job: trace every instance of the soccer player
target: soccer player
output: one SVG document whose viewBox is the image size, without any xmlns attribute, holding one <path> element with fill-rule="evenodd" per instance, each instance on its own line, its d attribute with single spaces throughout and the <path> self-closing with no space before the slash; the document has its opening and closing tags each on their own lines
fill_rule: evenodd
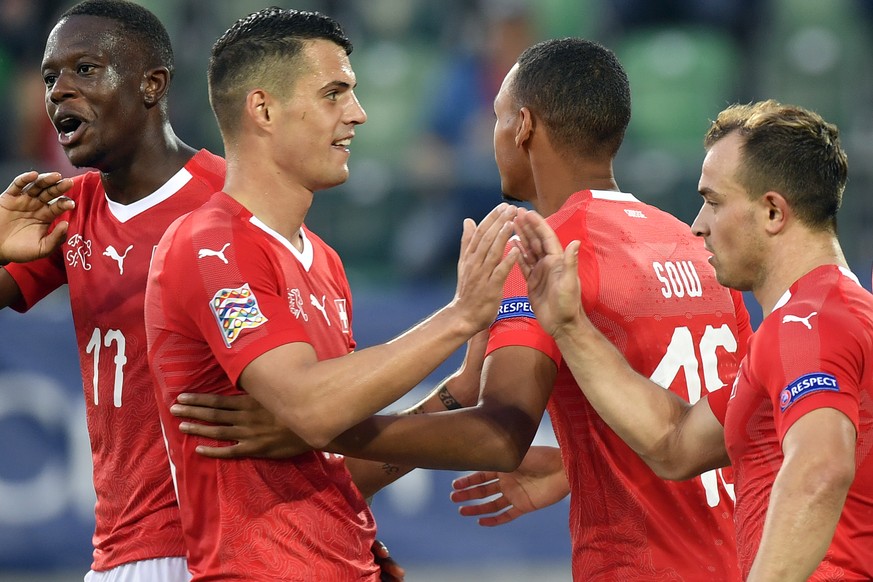
<svg viewBox="0 0 873 582">
<path fill-rule="evenodd" d="M 748 330 L 748 317 L 738 293 L 732 294 L 717 283 L 703 246 L 679 220 L 619 190 L 611 168 L 630 117 L 630 95 L 627 77 L 613 53 L 600 45 L 579 39 L 545 41 L 526 50 L 506 77 L 496 99 L 495 153 L 505 195 L 533 203 L 569 239 L 584 239 L 584 303 L 599 326 L 632 361 L 635 368 L 679 398 L 694 402 L 733 380 Z M 375 416 L 330 444 L 331 450 L 354 456 L 439 469 L 512 471 L 523 460 L 548 405 L 572 489 L 570 530 L 572 535 L 574 580 L 609 579 L 738 580 L 730 490 L 721 475 L 713 472 L 681 484 L 662 480 L 602 422 L 581 393 L 552 338 L 538 324 L 528 302 L 522 272 L 514 269 L 509 275 L 497 321 L 491 326 L 479 405 L 434 415 Z M 477 396 L 452 391 L 459 401 L 468 402 Z"/>
<path fill-rule="evenodd" d="M 226 149 L 227 175 L 224 190 L 168 228 L 156 250 L 146 290 L 145 317 L 149 359 L 170 452 L 193 580 L 379 580 L 371 550 L 376 526 L 361 491 L 353 485 L 343 458 L 313 450 L 286 461 L 259 459 L 217 461 L 195 453 L 198 440 L 181 433 L 168 410 L 181 391 L 251 395 L 313 448 L 318 450 L 342 432 L 402 396 L 495 317 L 504 280 L 518 253 L 503 254 L 516 209 L 504 203 L 476 226 L 469 219 L 464 225 L 456 297 L 445 307 L 390 343 L 356 351 L 351 326 L 353 305 L 340 257 L 302 224 L 315 192 L 343 183 L 348 177 L 349 144 L 366 115 L 355 95 L 356 78 L 348 57 L 353 47 L 337 23 L 318 13 L 266 8 L 236 22 L 214 45 L 209 67 L 209 96 Z"/>
<path fill-rule="evenodd" d="M 840 145 L 837 128 L 812 111 L 771 101 L 725 108 L 712 124 L 705 138 L 706 153 L 699 183 L 703 204 L 691 230 L 704 240 L 719 281 L 732 288 L 752 291 L 762 308 L 765 319 L 752 337 L 733 387 L 691 405 L 667 393 L 635 372 L 593 324 L 579 298 L 578 268 L 585 272 L 587 259 L 578 260 L 579 242 L 570 242 L 565 251 L 547 224 L 533 213 L 518 217 L 526 250 L 524 267 L 534 311 L 544 329 L 553 335 L 581 389 L 602 418 L 660 474 L 673 479 L 688 478 L 708 468 L 732 463 L 736 479 L 736 513 L 739 565 L 746 580 L 873 580 L 873 377 L 873 299 L 848 269 L 836 235 L 836 217 L 847 177 L 847 158 Z"/>
<path fill-rule="evenodd" d="M 119 0 L 88 0 L 70 8 L 60 18 L 47 40 L 42 70 L 46 85 L 46 110 L 58 130 L 59 141 L 73 165 L 96 169 L 69 180 L 59 174 L 29 172 L 17 177 L 0 198 L 0 265 L 15 261 L 0 271 L 0 305 L 24 312 L 58 287 L 68 284 L 80 358 L 97 497 L 93 561 L 87 580 L 95 582 L 112 580 L 181 582 L 189 579 L 178 510 L 146 356 L 143 310 L 146 276 L 153 250 L 165 228 L 175 219 L 202 204 L 224 184 L 225 160 L 204 150 L 196 151 L 177 138 L 168 119 L 167 93 L 173 73 L 173 52 L 166 29 L 152 13 L 136 4 Z M 382 565 L 397 573 L 380 544 L 373 545 Z M 258 430 L 270 438 L 273 428 L 244 422 L 242 428 Z M 250 448 L 248 454 L 263 454 L 264 446 Z"/>
<path fill-rule="evenodd" d="M 173 73 L 173 52 L 165 28 L 152 13 L 136 4 L 114 0 L 89 0 L 66 10 L 48 37 L 42 65 L 47 113 L 58 130 L 58 140 L 73 165 L 96 169 L 60 183 L 58 174 L 19 176 L 7 192 L 0 219 L 10 226 L 41 203 L 62 192 L 71 199 L 46 207 L 28 229 L 9 232 L 0 245 L 2 261 L 29 261 L 0 269 L 0 304 L 24 312 L 59 286 L 68 285 L 79 350 L 97 496 L 93 562 L 86 580 L 182 580 L 188 580 L 180 522 L 146 357 L 143 299 L 149 262 L 160 235 L 173 220 L 203 203 L 224 181 L 224 160 L 204 150 L 196 151 L 177 138 L 168 119 L 167 93 Z M 54 215 L 73 207 L 45 237 Z"/>
</svg>

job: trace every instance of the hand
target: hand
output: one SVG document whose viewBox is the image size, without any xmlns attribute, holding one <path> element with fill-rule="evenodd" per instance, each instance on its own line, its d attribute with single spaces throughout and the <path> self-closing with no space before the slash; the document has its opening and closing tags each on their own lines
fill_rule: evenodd
<svg viewBox="0 0 873 582">
<path fill-rule="evenodd" d="M 199 446 L 195 448 L 198 453 L 207 457 L 222 459 L 253 457 L 276 459 L 289 458 L 313 449 L 284 426 L 279 424 L 273 414 L 260 405 L 258 401 L 248 395 L 225 396 L 213 394 L 186 393 L 180 394 L 170 411 L 176 417 L 208 423 L 192 422 L 183 422 L 179 424 L 180 431 L 186 434 L 235 443 L 224 446 Z"/>
<path fill-rule="evenodd" d="M 575 325 L 579 318 L 585 318 L 581 303 L 581 294 L 578 270 L 578 250 L 580 245 L 579 241 L 573 241 L 564 249 L 555 233 L 544 219 L 535 212 L 520 209 L 516 221 L 521 257 L 519 264 L 528 286 L 528 296 L 539 323 L 544 330 L 553 336 L 563 329 Z"/>
<path fill-rule="evenodd" d="M 468 322 L 474 326 L 473 332 L 484 329 L 494 321 L 505 280 L 519 253 L 518 249 L 513 247 L 506 253 L 506 245 L 512 233 L 512 220 L 517 211 L 516 207 L 504 203 L 497 206 L 476 226 L 473 220 L 465 218 L 458 267 L 458 281 L 453 305 L 462 310 L 462 321 Z"/>
<path fill-rule="evenodd" d="M 561 500 L 569 494 L 569 485 L 564 472 L 559 449 L 553 447 L 533 446 L 529 450 L 518 469 L 510 473 L 502 473 L 490 471 L 481 471 L 456 479 L 453 483 L 452 501 L 459 503 L 474 500 L 479 500 L 498 495 L 495 499 L 480 503 L 461 506 L 458 512 L 464 516 L 485 516 L 478 519 L 479 525 L 489 527 L 505 524 L 524 514 L 549 506 Z"/>
<path fill-rule="evenodd" d="M 385 544 L 377 539 L 374 542 L 371 548 L 376 564 L 380 567 L 381 571 L 380 582 L 402 582 L 405 578 L 405 570 L 392 559 Z"/>
<path fill-rule="evenodd" d="M 0 197 L 0 262 L 28 262 L 48 255 L 63 242 L 69 223 L 65 221 L 58 222 L 50 233 L 49 228 L 54 219 L 74 207 L 74 202 L 70 199 L 61 196 L 72 188 L 72 179 L 62 179 L 60 173 L 48 173 L 42 174 L 33 171 L 18 175 Z"/>
</svg>

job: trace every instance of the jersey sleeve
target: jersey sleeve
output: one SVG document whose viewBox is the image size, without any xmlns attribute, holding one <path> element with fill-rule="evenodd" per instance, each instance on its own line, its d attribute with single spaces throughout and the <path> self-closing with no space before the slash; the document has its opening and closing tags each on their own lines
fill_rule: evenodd
<svg viewBox="0 0 873 582">
<path fill-rule="evenodd" d="M 537 321 L 527 295 L 526 282 L 519 267 L 515 265 L 511 270 L 504 285 L 504 293 L 495 321 L 491 326 L 485 356 L 502 347 L 513 346 L 529 347 L 542 352 L 560 366 L 562 358 L 554 339 L 543 330 Z"/>
<path fill-rule="evenodd" d="M 279 287 L 275 264 L 264 250 L 241 231 L 199 230 L 193 237 L 182 232 L 175 241 L 160 266 L 160 282 L 164 298 L 171 299 L 175 306 L 172 311 L 184 332 L 205 340 L 232 383 L 236 383 L 244 368 L 260 355 L 283 344 L 295 342 L 311 343 L 305 330 L 289 312 L 287 290 Z M 197 248 L 220 248 L 229 241 L 225 254 L 227 265 L 221 261 L 197 262 Z"/>
<path fill-rule="evenodd" d="M 808 330 L 796 322 L 788 329 L 783 322 L 779 339 L 779 351 L 782 366 L 774 365 L 757 371 L 768 393 L 773 406 L 776 430 L 781 442 L 789 428 L 800 418 L 811 411 L 821 408 L 834 408 L 844 413 L 852 422 L 857 430 L 859 426 L 860 386 L 865 354 L 872 348 L 861 345 L 867 337 L 857 324 L 847 318 L 829 319 L 826 314 L 818 314 L 819 321 L 813 323 L 813 330 Z"/>
<path fill-rule="evenodd" d="M 9 306 L 19 312 L 26 312 L 42 299 L 55 290 L 67 283 L 66 271 L 62 251 L 59 247 L 49 257 L 26 263 L 12 263 L 4 267 L 18 285 L 21 295 L 18 301 Z"/>
</svg>

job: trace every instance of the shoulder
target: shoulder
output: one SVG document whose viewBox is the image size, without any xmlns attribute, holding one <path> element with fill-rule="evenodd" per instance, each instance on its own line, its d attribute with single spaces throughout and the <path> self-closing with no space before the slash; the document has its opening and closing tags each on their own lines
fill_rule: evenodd
<svg viewBox="0 0 873 582">
<path fill-rule="evenodd" d="M 220 190 L 223 186 L 226 173 L 226 164 L 225 159 L 204 149 L 200 149 L 189 161 L 186 165 L 186 167 L 194 179 L 203 184 L 212 192 Z"/>
</svg>

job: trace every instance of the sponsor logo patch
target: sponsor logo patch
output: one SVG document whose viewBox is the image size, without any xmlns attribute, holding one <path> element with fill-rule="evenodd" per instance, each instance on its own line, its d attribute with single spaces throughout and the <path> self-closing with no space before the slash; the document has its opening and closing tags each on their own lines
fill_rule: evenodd
<svg viewBox="0 0 873 582">
<path fill-rule="evenodd" d="M 243 330 L 257 328 L 268 320 L 262 313 L 255 297 L 248 284 L 244 284 L 242 287 L 230 289 L 221 289 L 213 297 L 210 303 L 211 308 L 221 329 L 226 346 L 229 347 L 236 340 Z"/>
<path fill-rule="evenodd" d="M 508 318 L 521 317 L 536 319 L 528 298 L 524 296 L 502 299 L 496 318 L 497 321 Z"/>
<path fill-rule="evenodd" d="M 822 372 L 803 375 L 792 382 L 780 393 L 780 410 L 783 412 L 800 399 L 810 394 L 825 391 L 839 392 L 839 387 L 835 376 Z"/>
</svg>

